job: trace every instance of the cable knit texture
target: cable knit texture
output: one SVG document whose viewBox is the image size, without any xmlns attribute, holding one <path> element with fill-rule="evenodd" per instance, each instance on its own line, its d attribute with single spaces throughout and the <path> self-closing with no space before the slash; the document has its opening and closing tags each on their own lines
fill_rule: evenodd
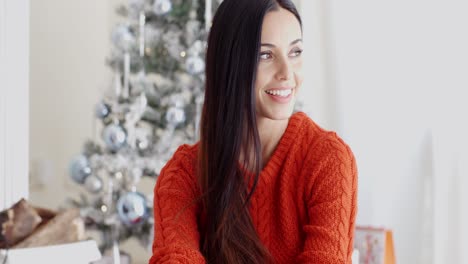
<svg viewBox="0 0 468 264">
<path fill-rule="evenodd" d="M 321 263 L 326 264 L 351 263 L 356 212 L 357 212 L 357 171 L 354 155 L 346 143 L 334 133 L 321 128 L 302 112 L 298 112 L 291 117 L 287 128 L 269 160 L 261 172 L 258 184 L 251 201 L 250 213 L 257 232 L 261 240 L 274 257 L 276 263 Z M 206 263 L 199 246 L 200 236 L 199 230 L 201 209 L 197 199 L 201 193 L 195 176 L 198 144 L 192 146 L 186 145 L 180 146 L 172 158 L 162 170 L 154 190 L 155 233 L 153 247 L 153 254 L 148 263 Z"/>
</svg>

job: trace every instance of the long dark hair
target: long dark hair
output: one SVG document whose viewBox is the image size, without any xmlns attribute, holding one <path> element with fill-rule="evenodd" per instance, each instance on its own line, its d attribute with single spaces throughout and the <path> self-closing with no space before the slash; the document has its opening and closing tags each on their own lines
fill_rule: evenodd
<svg viewBox="0 0 468 264">
<path fill-rule="evenodd" d="M 205 223 L 201 235 L 201 250 L 209 263 L 264 263 L 272 261 L 271 255 L 262 243 L 255 230 L 249 211 L 249 201 L 256 187 L 261 167 L 261 148 L 256 120 L 255 95 L 255 80 L 260 50 L 262 25 L 265 14 L 281 7 L 293 13 L 302 25 L 300 17 L 293 3 L 289 0 L 224 0 L 215 14 L 208 41 L 206 60 L 206 76 L 205 99 L 201 120 L 200 131 L 198 178 L 202 193 L 202 200 Z M 240 165 L 253 173 L 245 173 Z"/>
</svg>

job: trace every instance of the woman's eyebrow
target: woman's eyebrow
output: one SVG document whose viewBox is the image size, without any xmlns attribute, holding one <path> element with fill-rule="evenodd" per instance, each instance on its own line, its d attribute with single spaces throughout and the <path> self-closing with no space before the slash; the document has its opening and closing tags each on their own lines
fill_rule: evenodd
<svg viewBox="0 0 468 264">
<path fill-rule="evenodd" d="M 262 43 L 261 46 L 272 47 L 272 48 L 277 47 L 273 44 L 267 43 Z M 299 42 L 302 42 L 302 39 L 297 39 L 293 41 L 290 43 L 290 47 L 291 46 Z"/>
</svg>

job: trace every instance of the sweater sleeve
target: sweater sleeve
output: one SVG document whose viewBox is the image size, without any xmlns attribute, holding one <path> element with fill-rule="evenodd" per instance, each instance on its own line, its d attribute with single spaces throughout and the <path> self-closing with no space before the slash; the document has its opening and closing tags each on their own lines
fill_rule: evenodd
<svg viewBox="0 0 468 264">
<path fill-rule="evenodd" d="M 152 250 L 152 256 L 149 261 L 149 264 L 161 264 L 165 263 L 178 264 L 189 264 L 205 263 L 205 260 L 199 249 L 199 242 L 200 238 L 197 221 L 197 214 L 199 206 L 195 199 L 197 198 L 196 183 L 195 176 L 190 174 L 181 164 L 185 161 L 179 152 L 180 148 L 169 162 L 168 162 L 159 175 L 154 191 L 154 238 Z"/>
<path fill-rule="evenodd" d="M 307 179 L 305 194 L 305 202 L 308 215 L 308 223 L 303 226 L 306 237 L 303 249 L 297 258 L 297 263 L 346 264 L 351 264 L 351 257 L 353 249 L 354 230 L 357 207 L 357 171 L 355 158 L 349 147 L 333 132 L 332 136 L 326 138 L 318 149 L 313 149 L 313 156 L 318 158 L 308 158 L 304 168 Z"/>
</svg>

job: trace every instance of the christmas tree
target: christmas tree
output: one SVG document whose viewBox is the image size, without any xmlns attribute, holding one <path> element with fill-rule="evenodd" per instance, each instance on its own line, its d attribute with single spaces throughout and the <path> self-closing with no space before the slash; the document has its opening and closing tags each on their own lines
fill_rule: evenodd
<svg viewBox="0 0 468 264">
<path fill-rule="evenodd" d="M 152 196 L 137 191 L 137 183 L 144 177 L 156 178 L 164 165 L 179 145 L 195 142 L 203 97 L 206 41 L 211 15 L 220 3 L 207 0 L 129 0 L 126 5 L 118 8 L 117 13 L 125 18 L 125 23 L 116 25 L 111 35 L 113 46 L 107 62 L 115 77 L 110 89 L 97 104 L 95 111 L 96 117 L 102 124 L 102 138 L 85 142 L 83 152 L 72 160 L 70 166 L 70 177 L 86 190 L 79 201 L 70 199 L 74 206 L 80 207 L 88 229 L 97 230 L 101 235 L 100 247 L 103 251 L 130 237 L 137 237 L 145 248 L 149 248 L 153 239 Z"/>
</svg>

